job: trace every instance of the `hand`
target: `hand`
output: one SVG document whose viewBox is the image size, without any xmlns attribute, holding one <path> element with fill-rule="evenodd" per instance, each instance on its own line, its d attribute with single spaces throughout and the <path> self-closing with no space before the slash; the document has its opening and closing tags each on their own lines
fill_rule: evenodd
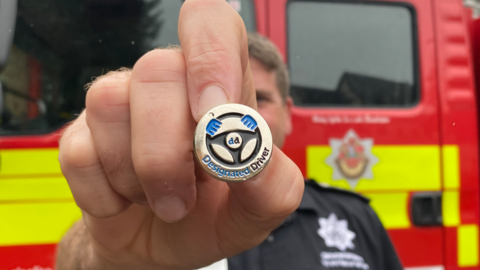
<svg viewBox="0 0 480 270">
<path fill-rule="evenodd" d="M 187 269 L 198 268 L 241 252 L 258 244 L 293 211 L 297 208 L 303 194 L 303 178 L 297 166 L 277 148 L 273 149 L 272 159 L 263 172 L 253 179 L 240 183 L 225 183 L 212 178 L 197 165 L 193 153 L 193 139 L 195 124 L 208 109 L 226 103 L 241 103 L 256 109 L 255 89 L 249 67 L 246 30 L 240 17 L 224 0 L 189 0 L 184 3 L 180 14 L 179 35 L 183 50 L 171 49 L 151 51 L 138 60 L 132 71 L 122 71 L 106 75 L 93 83 L 87 94 L 86 109 L 65 132 L 60 143 L 60 161 L 62 170 L 69 184 L 77 205 L 82 209 L 83 223 L 77 224 L 76 228 L 83 228 L 84 234 L 69 233 L 66 238 L 80 237 L 81 241 L 69 241 L 73 246 L 60 245 L 59 258 L 85 255 L 77 261 L 89 269 Z M 77 247 L 84 253 L 67 252 Z"/>
</svg>

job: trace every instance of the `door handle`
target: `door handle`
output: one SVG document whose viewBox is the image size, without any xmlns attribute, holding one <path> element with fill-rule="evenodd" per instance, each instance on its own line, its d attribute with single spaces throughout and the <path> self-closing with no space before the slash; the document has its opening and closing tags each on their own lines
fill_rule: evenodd
<svg viewBox="0 0 480 270">
<path fill-rule="evenodd" d="M 443 221 L 442 214 L 442 192 L 419 192 L 417 193 L 413 193 L 411 199 L 411 213 L 413 224 L 417 226 L 441 226 Z"/>
</svg>

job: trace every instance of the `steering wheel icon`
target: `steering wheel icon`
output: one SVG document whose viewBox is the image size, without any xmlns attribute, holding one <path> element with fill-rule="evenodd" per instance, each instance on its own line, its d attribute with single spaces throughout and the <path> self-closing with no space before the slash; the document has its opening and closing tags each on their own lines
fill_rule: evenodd
<svg viewBox="0 0 480 270">
<path fill-rule="evenodd" d="M 259 146 L 261 142 L 261 135 L 256 121 L 252 116 L 248 115 L 231 114 L 220 118 L 210 120 L 207 125 L 206 130 L 206 140 L 207 148 L 212 156 L 216 158 L 219 163 L 230 166 L 242 166 L 250 161 L 253 156 L 259 151 Z"/>
</svg>

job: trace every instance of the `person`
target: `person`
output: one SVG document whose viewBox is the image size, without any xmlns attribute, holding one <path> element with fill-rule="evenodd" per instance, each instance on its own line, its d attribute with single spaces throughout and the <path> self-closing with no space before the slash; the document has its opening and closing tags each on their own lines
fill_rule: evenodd
<svg viewBox="0 0 480 270">
<path fill-rule="evenodd" d="M 228 270 L 311 269 L 379 269 L 398 270 L 403 269 L 389 238 L 379 219 L 369 205 L 368 199 L 355 193 L 318 184 L 310 179 L 306 184 L 303 198 L 297 210 L 285 220 L 281 226 L 272 231 L 265 241 L 254 248 L 228 259 Z M 249 33 L 248 37 L 250 65 L 257 93 L 258 112 L 266 119 L 272 132 L 276 146 L 282 148 L 285 138 L 292 130 L 290 115 L 292 100 L 289 96 L 289 78 L 287 69 L 278 50 L 273 43 L 266 38 L 257 34 Z"/>
<path fill-rule="evenodd" d="M 65 131 L 60 142 L 59 162 L 77 203 L 84 217 L 70 229 L 58 245 L 57 269 L 196 269 L 229 257 L 229 269 L 330 269 L 401 269 L 386 233 L 365 199 L 347 192 L 322 187 L 312 182 L 305 182 L 298 167 L 275 146 L 269 165 L 258 176 L 241 183 L 225 183 L 212 178 L 195 164 L 192 142 L 195 124 L 211 108 L 227 103 L 238 103 L 257 108 L 270 127 L 275 145 L 281 146 L 286 135 L 291 131 L 290 112 L 292 102 L 288 95 L 288 76 L 282 63 L 278 70 L 278 51 L 268 54 L 263 50 L 274 45 L 259 36 L 247 36 L 242 20 L 225 0 L 188 0 L 183 4 L 179 21 L 179 36 L 182 47 L 151 51 L 140 58 L 133 69 L 111 73 L 96 80 L 88 91 L 85 110 Z"/>
</svg>

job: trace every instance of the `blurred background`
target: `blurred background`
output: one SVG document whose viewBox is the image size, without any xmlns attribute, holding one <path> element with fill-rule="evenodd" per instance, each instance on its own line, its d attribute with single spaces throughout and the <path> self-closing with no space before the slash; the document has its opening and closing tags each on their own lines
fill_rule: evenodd
<svg viewBox="0 0 480 270">
<path fill-rule="evenodd" d="M 306 178 L 361 193 L 371 199 L 371 204 L 386 227 L 405 268 L 430 270 L 479 269 L 479 177 L 478 94 L 480 58 L 480 1 L 474 0 L 226 0 L 243 18 L 247 31 L 256 31 L 272 40 L 278 47 L 289 67 L 293 101 L 293 132 L 282 149 L 297 163 Z M 81 215 L 62 176 L 57 159 L 59 134 L 66 123 L 74 119 L 85 107 L 86 85 L 96 77 L 123 67 L 132 67 L 137 59 L 150 50 L 179 43 L 177 32 L 178 13 L 184 0 L 0 0 L 0 269 L 53 269 L 55 245 L 66 231 Z"/>
</svg>

